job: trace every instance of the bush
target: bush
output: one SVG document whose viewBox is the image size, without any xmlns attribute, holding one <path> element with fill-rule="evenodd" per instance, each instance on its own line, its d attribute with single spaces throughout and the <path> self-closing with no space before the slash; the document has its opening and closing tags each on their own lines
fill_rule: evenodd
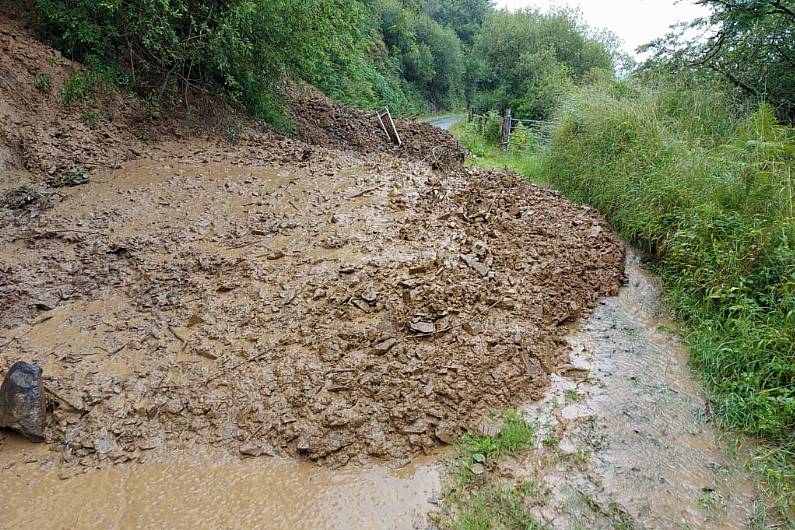
<svg viewBox="0 0 795 530">
<path fill-rule="evenodd" d="M 610 83 L 574 94 L 562 112 L 544 158 L 546 177 L 572 198 L 596 206 L 627 239 L 652 256 L 667 288 L 667 297 L 689 327 L 687 338 L 693 354 L 692 361 L 702 374 L 714 412 L 728 425 L 775 444 L 768 462 L 776 460 L 775 455 L 790 454 L 795 446 L 795 269 L 795 217 L 793 213 L 793 169 L 795 165 L 795 131 L 776 124 L 772 108 L 764 104 L 751 114 L 719 86 L 697 86 L 665 80 L 665 88 L 640 86 L 632 83 Z M 791 496 L 793 476 L 791 467 L 779 477 Z"/>
<path fill-rule="evenodd" d="M 243 104 L 255 116 L 282 126 L 287 126 L 277 87 L 284 77 L 300 78 L 316 85 L 333 96 L 346 96 L 361 91 L 349 85 L 348 78 L 365 85 L 364 100 L 373 105 L 378 97 L 374 88 L 384 76 L 370 68 L 362 68 L 373 45 L 374 36 L 368 26 L 363 5 L 357 0 L 235 0 L 219 3 L 214 0 L 112 0 L 98 4 L 92 0 L 38 0 L 33 9 L 34 24 L 42 38 L 69 56 L 90 66 L 90 70 L 118 84 L 131 87 L 144 96 L 172 97 L 181 103 L 188 92 L 202 91 L 226 95 Z M 75 78 L 64 91 L 64 99 L 79 99 L 81 91 Z M 390 83 L 400 92 L 399 83 Z"/>
</svg>

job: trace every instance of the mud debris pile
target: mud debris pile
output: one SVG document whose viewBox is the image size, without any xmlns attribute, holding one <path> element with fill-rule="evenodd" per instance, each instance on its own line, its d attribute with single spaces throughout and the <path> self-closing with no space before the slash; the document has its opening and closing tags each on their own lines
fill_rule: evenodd
<svg viewBox="0 0 795 530">
<path fill-rule="evenodd" d="M 400 147 L 391 143 L 379 123 L 375 113 L 352 109 L 334 102 L 312 87 L 290 87 L 290 106 L 298 138 L 308 143 L 332 149 L 353 151 L 367 155 L 371 153 L 387 153 L 410 160 L 427 162 L 433 169 L 451 170 L 462 167 L 466 151 L 451 135 L 429 124 L 399 119 L 394 121 L 403 143 Z"/>
<path fill-rule="evenodd" d="M 34 359 L 44 367 L 47 388 L 59 397 L 47 428 L 47 440 L 72 464 L 93 465 L 146 458 L 147 451 L 210 443 L 247 455 L 276 454 L 303 456 L 332 466 L 375 458 L 397 463 L 452 440 L 487 412 L 533 399 L 547 383 L 547 374 L 566 362 L 567 353 L 557 341 L 572 321 L 593 308 L 598 297 L 617 292 L 623 274 L 623 249 L 599 215 L 509 174 L 462 170 L 449 174 L 434 173 L 428 166 L 380 155 L 368 161 L 316 148 L 303 166 L 266 162 L 266 151 L 196 143 L 171 147 L 157 159 L 128 163 L 118 170 L 97 174 L 89 185 L 65 191 L 67 199 L 29 222 L 25 230 L 8 226 L 0 232 L 4 250 L 2 342 L 10 342 L 0 359 L 0 372 L 14 358 Z"/>
</svg>

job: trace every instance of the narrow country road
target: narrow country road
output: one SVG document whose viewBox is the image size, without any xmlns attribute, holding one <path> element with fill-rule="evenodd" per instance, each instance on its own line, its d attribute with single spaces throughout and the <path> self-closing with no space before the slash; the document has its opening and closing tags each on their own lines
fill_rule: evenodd
<svg viewBox="0 0 795 530">
<path fill-rule="evenodd" d="M 452 116 L 448 116 L 432 119 L 427 122 L 433 125 L 444 130 L 448 130 L 454 125 L 463 119 L 463 116 L 459 115 L 454 115 Z"/>
</svg>

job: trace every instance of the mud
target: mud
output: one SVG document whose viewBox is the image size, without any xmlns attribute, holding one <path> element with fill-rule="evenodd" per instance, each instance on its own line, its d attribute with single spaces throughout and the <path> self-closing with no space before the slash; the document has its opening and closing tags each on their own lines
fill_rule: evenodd
<svg viewBox="0 0 795 530">
<path fill-rule="evenodd" d="M 396 118 L 395 124 L 402 141 L 401 147 L 392 144 L 380 124 L 374 112 L 365 112 L 339 105 L 311 87 L 290 87 L 290 107 L 298 137 L 308 143 L 338 150 L 350 150 L 364 154 L 377 153 L 388 153 L 408 160 L 425 162 L 434 169 L 450 170 L 460 168 L 465 160 L 465 150 L 453 137 L 430 124 Z"/>
<path fill-rule="evenodd" d="M 533 479 L 545 493 L 536 498 L 538 518 L 553 528 L 699 528 L 765 528 L 765 514 L 751 478 L 743 468 L 745 456 L 736 443 L 712 424 L 704 396 L 688 365 L 688 351 L 677 341 L 673 326 L 659 304 L 659 287 L 640 267 L 636 254 L 628 258 L 629 285 L 621 290 L 619 297 L 606 299 L 568 340 L 573 350 L 570 365 L 551 376 L 551 384 L 543 399 L 526 407 L 528 417 L 541 423 L 538 448 L 521 461 L 506 464 L 520 480 Z"/>
<path fill-rule="evenodd" d="M 286 142 L 278 146 L 245 143 L 233 150 L 219 142 L 166 145 L 151 158 L 125 164 L 120 170 L 97 172 L 89 185 L 63 190 L 63 201 L 35 216 L 4 211 L 1 290 L 1 372 L 16 358 L 41 363 L 54 408 L 46 432 L 51 447 L 63 455 L 65 466 L 93 466 L 143 459 L 154 448 L 176 449 L 195 443 L 248 453 L 301 456 L 333 466 L 379 458 L 398 464 L 451 440 L 483 412 L 533 399 L 547 383 L 547 373 L 567 359 L 558 339 L 578 316 L 587 313 L 601 296 L 616 292 L 623 273 L 623 249 L 599 215 L 509 174 L 463 171 L 447 176 L 433 173 L 426 164 L 404 162 L 389 156 L 361 158 Z M 270 162 L 271 157 L 292 157 L 294 151 L 310 153 L 302 163 Z"/>
<path fill-rule="evenodd" d="M 58 477 L 51 453 L 14 438 L 0 454 L 0 473 L 4 479 L 1 499 L 2 528 L 267 528 L 277 530 L 309 529 L 328 530 L 343 528 L 355 530 L 427 528 L 426 513 L 433 510 L 441 488 L 438 465 L 423 460 L 396 471 L 375 467 L 353 467 L 332 471 L 309 463 L 277 458 L 233 458 L 221 451 L 196 447 L 186 451 L 155 455 L 145 464 L 124 464 L 99 470 L 92 469 L 65 482 Z"/>
</svg>

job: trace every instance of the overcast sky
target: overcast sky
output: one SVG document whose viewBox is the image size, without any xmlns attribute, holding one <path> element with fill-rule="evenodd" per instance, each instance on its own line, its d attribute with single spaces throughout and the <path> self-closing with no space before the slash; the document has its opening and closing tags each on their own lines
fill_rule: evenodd
<svg viewBox="0 0 795 530">
<path fill-rule="evenodd" d="M 543 12 L 552 6 L 568 6 L 580 8 L 588 25 L 598 29 L 606 28 L 618 35 L 624 42 L 624 49 L 635 56 L 634 52 L 637 47 L 667 33 L 670 26 L 678 22 L 689 21 L 707 14 L 708 10 L 687 0 L 514 0 L 495 0 L 497 7 L 505 7 L 512 10 L 524 7 L 540 8 Z"/>
</svg>

